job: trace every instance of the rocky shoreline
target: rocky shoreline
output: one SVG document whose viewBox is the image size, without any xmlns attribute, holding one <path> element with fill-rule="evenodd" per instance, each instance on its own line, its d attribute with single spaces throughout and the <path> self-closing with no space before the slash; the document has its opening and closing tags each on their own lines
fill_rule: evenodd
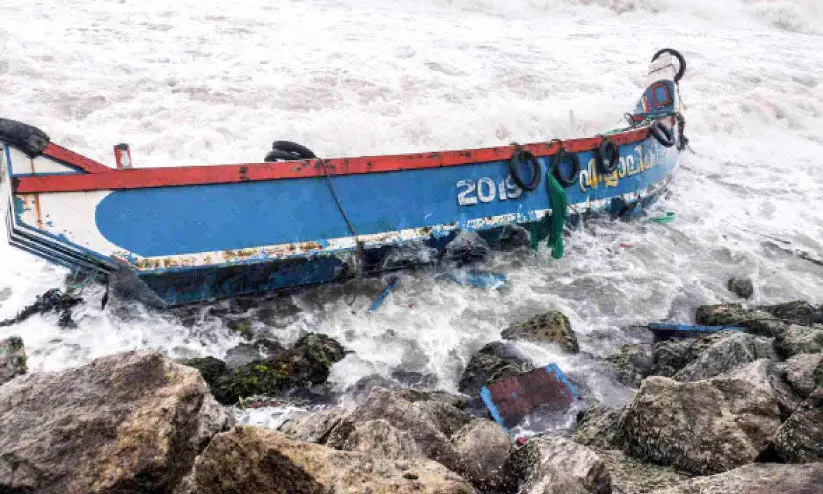
<svg viewBox="0 0 823 494">
<path fill-rule="evenodd" d="M 618 380 L 636 389 L 633 399 L 623 408 L 608 408 L 589 398 L 572 427 L 518 440 L 490 419 L 474 399 L 481 386 L 493 379 L 530 370 L 543 362 L 530 362 L 507 341 L 493 342 L 476 353 L 463 371 L 458 394 L 365 382 L 359 401 L 351 408 L 335 407 L 326 386 L 331 366 L 345 356 L 348 350 L 328 336 L 310 333 L 288 348 L 269 340 L 257 340 L 234 349 L 224 361 L 208 357 L 176 362 L 156 353 L 130 352 L 104 357 L 79 368 L 53 373 L 27 373 L 24 347 L 20 337 L 0 341 L 0 492 L 21 493 L 341 493 L 428 492 L 432 493 L 625 494 L 759 493 L 810 494 L 823 490 L 823 310 L 802 301 L 750 308 L 735 304 L 698 307 L 695 320 L 700 324 L 743 327 L 702 336 L 623 345 L 616 354 L 601 359 Z M 503 339 L 553 342 L 569 353 L 580 349 L 567 317 L 552 311 L 504 330 Z M 327 405 L 291 416 L 275 430 L 236 423 L 231 407 L 294 402 Z"/>
</svg>

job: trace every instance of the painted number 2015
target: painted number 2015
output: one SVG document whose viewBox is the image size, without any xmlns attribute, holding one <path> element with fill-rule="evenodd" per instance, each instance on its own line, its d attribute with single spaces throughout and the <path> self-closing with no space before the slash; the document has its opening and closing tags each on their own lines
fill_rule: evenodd
<svg viewBox="0 0 823 494">
<path fill-rule="evenodd" d="M 458 205 L 464 206 L 475 205 L 479 202 L 488 203 L 497 199 L 501 201 L 518 198 L 522 194 L 522 190 L 514 182 L 511 176 L 497 182 L 493 179 L 489 177 L 482 177 L 476 180 L 461 180 L 456 183 Z"/>
</svg>

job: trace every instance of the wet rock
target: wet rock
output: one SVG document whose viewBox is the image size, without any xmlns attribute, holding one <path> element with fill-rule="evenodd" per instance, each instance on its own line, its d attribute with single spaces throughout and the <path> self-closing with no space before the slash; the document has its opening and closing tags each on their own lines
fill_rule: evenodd
<svg viewBox="0 0 823 494">
<path fill-rule="evenodd" d="M 819 491 L 819 486 L 823 485 L 823 464 L 819 463 L 804 465 L 792 465 L 761 463 L 747 465 L 721 474 L 704 477 L 700 477 L 685 481 L 678 485 L 664 490 L 658 491 L 654 494 L 771 494 L 775 493 L 786 494 L 813 494 Z"/>
<path fill-rule="evenodd" d="M 697 338 L 673 338 L 654 343 L 652 347 L 653 364 L 647 375 L 652 375 L 668 377 L 672 377 L 700 357 L 709 348 L 727 338 L 739 333 L 738 331 L 722 331 Z M 726 367 L 733 367 L 730 362 Z"/>
<path fill-rule="evenodd" d="M 698 307 L 696 314 L 696 323 L 702 325 L 727 326 L 738 326 L 746 328 L 747 332 L 758 335 L 775 337 L 783 328 L 784 324 L 771 313 L 761 310 L 752 310 L 743 308 L 741 304 L 720 304 L 718 305 L 707 305 Z"/>
<path fill-rule="evenodd" d="M 775 438 L 775 448 L 781 458 L 791 463 L 800 463 L 819 462 L 823 461 L 823 388 L 818 388 L 807 401 L 794 412 L 789 419 L 780 426 Z"/>
<path fill-rule="evenodd" d="M 780 411 L 764 361 L 750 364 L 729 373 L 707 380 L 683 383 L 668 378 L 652 376 L 644 380 L 640 389 L 621 417 L 620 428 L 626 442 L 627 452 L 642 460 L 676 467 L 700 475 L 716 473 L 732 469 L 755 460 L 769 444 L 780 423 Z"/>
<path fill-rule="evenodd" d="M 230 426 L 233 420 L 223 407 L 218 406 L 209 396 L 205 382 L 195 369 L 177 364 L 157 354 L 130 352 L 96 360 L 85 366 L 58 373 L 27 374 L 0 387 L 0 482 L 0 492 L 70 493 L 169 492 L 190 468 L 195 458 L 215 433 Z"/>
<path fill-rule="evenodd" d="M 342 447 L 349 435 L 355 428 L 355 423 L 383 419 L 399 430 L 409 432 L 424 455 L 428 458 L 439 462 L 460 474 L 464 469 L 459 454 L 448 438 L 473 419 L 470 415 L 446 403 L 432 400 L 421 400 L 413 401 L 396 392 L 378 388 L 373 390 L 366 400 L 354 409 L 350 415 L 336 426 L 329 436 L 328 444 L 334 447 Z"/>
<path fill-rule="evenodd" d="M 27 371 L 27 359 L 22 338 L 13 336 L 0 341 L 0 385 L 9 381 L 17 376 L 24 375 Z"/>
<path fill-rule="evenodd" d="M 391 377 L 397 381 L 403 386 L 420 389 L 431 389 L 436 387 L 438 383 L 438 379 L 436 375 L 426 373 L 400 370 L 396 370 L 391 373 Z"/>
<path fill-rule="evenodd" d="M 719 338 L 712 339 L 710 344 L 703 349 L 697 357 L 674 375 L 674 379 L 681 381 L 695 381 L 710 378 L 731 370 L 745 364 L 761 359 L 768 359 L 777 360 L 777 355 L 774 349 L 774 339 L 765 337 L 761 337 L 746 333 L 731 331 Z"/>
<path fill-rule="evenodd" d="M 331 408 L 320 411 L 308 412 L 300 413 L 284 421 L 278 428 L 279 431 L 291 439 L 306 442 L 325 444 L 330 433 L 349 412 L 341 408 Z"/>
<path fill-rule="evenodd" d="M 345 350 L 336 340 L 321 334 L 312 333 L 303 337 L 291 348 L 268 359 L 254 361 L 239 367 L 220 377 L 212 391 L 219 402 L 226 404 L 236 403 L 240 397 L 257 396 L 266 396 L 273 397 L 290 393 L 304 393 L 308 399 L 313 399 L 316 393 L 311 392 L 310 387 L 324 383 L 328 378 L 331 366 L 345 356 Z"/>
<path fill-rule="evenodd" d="M 817 387 L 823 387 L 823 354 L 817 353 L 815 354 L 802 354 L 796 355 L 787 360 L 782 370 L 782 374 L 784 378 L 798 395 L 804 398 L 809 396 Z"/>
<path fill-rule="evenodd" d="M 459 384 L 459 391 L 471 396 L 477 396 L 484 385 L 502 377 L 518 374 L 532 370 L 535 366 L 511 345 L 501 342 L 493 342 L 486 345 L 473 355 L 462 375 Z"/>
<path fill-rule="evenodd" d="M 452 436 L 451 440 L 466 466 L 464 476 L 483 492 L 501 493 L 506 492 L 513 492 L 517 490 L 517 481 L 509 464 L 509 459 L 513 451 L 512 442 L 507 433 L 497 424 L 488 420 L 476 419 L 460 429 Z"/>
<path fill-rule="evenodd" d="M 621 345 L 619 353 L 605 358 L 617 369 L 617 380 L 623 384 L 635 388 L 639 387 L 642 379 L 648 375 L 654 364 L 654 360 L 651 344 L 643 343 L 641 344 L 627 344 Z"/>
<path fill-rule="evenodd" d="M 254 338 L 253 322 L 250 318 L 243 317 L 227 319 L 226 324 L 229 330 L 238 335 L 243 339 L 250 340 Z"/>
<path fill-rule="evenodd" d="M 374 457 L 392 460 L 412 460 L 425 457 L 409 431 L 400 430 L 394 427 L 386 420 L 378 419 L 355 423 L 353 428 L 341 445 L 339 449 L 360 452 Z"/>
<path fill-rule="evenodd" d="M 178 490 L 178 494 L 221 494 L 229 492 L 266 494 L 271 493 L 316 494 L 331 492 L 369 492 L 373 494 L 406 493 L 470 494 L 471 486 L 455 474 L 435 462 L 420 459 L 396 461 L 350 451 L 337 451 L 321 445 L 295 442 L 274 431 L 246 426 L 238 426 L 228 432 L 217 435 L 197 459 L 193 470 L 185 485 Z"/>
<path fill-rule="evenodd" d="M 820 317 L 820 308 L 813 306 L 807 302 L 800 300 L 786 303 L 760 306 L 757 309 L 771 314 L 782 321 L 787 323 L 800 325 L 809 326 L 815 323 L 823 323 Z"/>
<path fill-rule="evenodd" d="M 273 340 L 263 339 L 258 340 L 253 343 L 242 343 L 228 350 L 226 354 L 225 361 L 227 367 L 232 370 L 257 360 L 270 358 L 286 351 L 286 347 Z"/>
<path fill-rule="evenodd" d="M 579 345 L 575 334 L 567 317 L 559 311 L 552 311 L 547 313 L 535 316 L 524 322 L 513 325 L 502 332 L 502 338 L 512 340 L 524 340 L 553 343 L 557 344 L 566 350 L 575 353 L 579 351 Z"/>
<path fill-rule="evenodd" d="M 355 401 L 359 403 L 369 396 L 373 389 L 378 388 L 395 390 L 402 388 L 401 384 L 393 379 L 379 374 L 370 374 L 359 379 L 352 385 L 347 388 L 346 392 L 354 396 Z"/>
<path fill-rule="evenodd" d="M 804 326 L 794 324 L 790 325 L 777 335 L 775 345 L 777 351 L 783 358 L 789 358 L 795 355 L 807 353 L 819 353 L 823 352 L 823 325 L 817 324 L 813 326 Z"/>
<path fill-rule="evenodd" d="M 227 373 L 227 366 L 222 360 L 209 356 L 206 357 L 202 357 L 183 360 L 180 363 L 194 368 L 198 370 L 203 378 L 212 390 L 214 390 L 219 379 Z"/>
<path fill-rule="evenodd" d="M 754 292 L 754 287 L 751 279 L 744 277 L 734 277 L 728 280 L 727 285 L 728 290 L 733 293 L 744 299 L 750 299 Z"/>
<path fill-rule="evenodd" d="M 605 407 L 601 405 L 593 405 L 577 414 L 577 420 L 572 437 L 575 442 L 588 446 L 603 449 L 621 449 L 624 443 L 619 425 L 622 410 Z"/>
<path fill-rule="evenodd" d="M 512 463 L 514 471 L 521 480 L 521 491 L 528 494 L 546 492 L 547 488 L 557 481 L 557 472 L 561 472 L 576 481 L 583 491 L 592 494 L 607 494 L 611 492 L 611 478 L 602 459 L 591 449 L 565 438 L 557 436 L 541 436 L 532 438 L 513 455 Z M 557 487 L 550 488 L 557 492 Z"/>
<path fill-rule="evenodd" d="M 613 491 L 622 494 L 644 494 L 677 485 L 691 477 L 671 467 L 657 465 L 648 463 L 644 463 L 624 454 L 618 450 L 605 450 L 595 449 L 595 451 L 605 464 L 611 478 Z"/>
</svg>

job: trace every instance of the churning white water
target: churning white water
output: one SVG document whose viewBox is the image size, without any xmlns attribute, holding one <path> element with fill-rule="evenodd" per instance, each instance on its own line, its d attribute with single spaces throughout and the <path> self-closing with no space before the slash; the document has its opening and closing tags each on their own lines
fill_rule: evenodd
<svg viewBox="0 0 823 494">
<path fill-rule="evenodd" d="M 331 334 L 354 352 L 333 368 L 332 380 L 341 391 L 362 377 L 400 369 L 435 374 L 442 388 L 453 390 L 470 355 L 511 323 L 553 308 L 567 313 L 586 353 L 606 355 L 634 336 L 618 328 L 658 320 L 690 321 L 695 306 L 734 298 L 724 286 L 731 275 L 749 275 L 756 284 L 755 303 L 803 299 L 823 304 L 823 268 L 785 250 L 823 257 L 823 5 L 816 0 L 385 0 L 187 1 L 175 2 L 76 0 L 3 0 L 0 10 L 0 115 L 38 125 L 60 144 L 107 163 L 114 143 L 130 142 L 135 166 L 177 165 L 261 160 L 273 139 L 300 141 L 325 157 L 481 147 L 597 133 L 618 126 L 643 89 L 647 64 L 654 51 L 667 46 L 683 51 L 690 68 L 681 85 L 694 154 L 686 154 L 668 196 L 655 209 L 676 211 L 675 223 L 590 221 L 569 236 L 566 258 L 556 262 L 545 252 L 499 252 L 479 267 L 508 275 L 503 290 L 476 289 L 436 278 L 431 270 L 402 273 L 399 286 L 377 313 L 367 314 L 368 296 L 346 305 L 341 287 L 320 287 L 279 298 L 277 311 L 256 329 L 288 344 L 308 330 Z M 203 313 L 187 325 L 175 314 L 116 299 L 100 311 L 101 287 L 86 289 L 86 302 L 75 310 L 76 329 L 60 329 L 55 315 L 39 316 L 0 330 L 0 336 L 22 335 L 33 370 L 60 369 L 126 349 L 157 349 L 175 357 L 223 354 L 241 340 L 221 319 Z M 65 271 L 2 244 L 0 248 L 0 317 L 10 317 L 45 290 L 65 284 Z M 627 395 L 590 357 L 565 355 L 552 346 L 520 345 L 538 363 L 556 362 L 599 400 L 620 401 Z"/>
</svg>

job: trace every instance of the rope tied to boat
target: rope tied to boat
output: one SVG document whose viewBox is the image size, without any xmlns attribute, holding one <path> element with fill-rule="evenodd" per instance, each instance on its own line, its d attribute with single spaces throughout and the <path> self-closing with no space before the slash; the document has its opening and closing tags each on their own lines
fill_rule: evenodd
<svg viewBox="0 0 823 494">
<path fill-rule="evenodd" d="M 355 253 L 354 257 L 355 265 L 355 289 L 350 300 L 346 299 L 347 305 L 353 305 L 358 295 L 362 279 L 363 249 L 363 245 L 348 215 L 345 210 L 333 184 L 332 175 L 329 170 L 327 162 L 322 158 L 317 161 L 323 168 L 327 185 L 339 211 L 355 241 Z"/>
</svg>

